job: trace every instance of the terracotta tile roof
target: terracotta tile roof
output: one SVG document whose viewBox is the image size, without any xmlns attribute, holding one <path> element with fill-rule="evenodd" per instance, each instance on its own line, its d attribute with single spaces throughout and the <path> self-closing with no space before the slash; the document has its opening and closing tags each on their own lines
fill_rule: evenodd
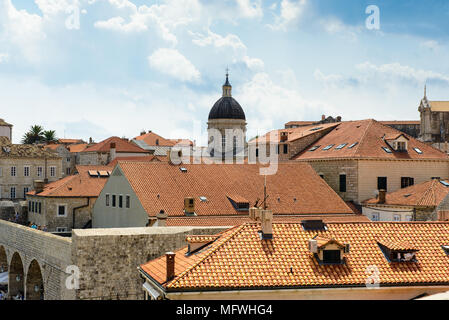
<svg viewBox="0 0 449 320">
<path fill-rule="evenodd" d="M 83 152 L 110 152 L 110 143 L 116 143 L 116 152 L 131 153 L 146 153 L 148 152 L 132 143 L 124 139 L 117 137 L 111 137 L 102 141 L 90 147 L 86 148 Z"/>
<path fill-rule="evenodd" d="M 98 197 L 106 182 L 109 177 L 98 177 L 100 176 L 93 177 L 89 175 L 89 171 L 112 171 L 113 167 L 107 166 L 76 166 L 77 174 L 71 175 L 45 185 L 44 190 L 36 195 L 35 190 L 29 192 L 27 195 L 49 197 Z"/>
<path fill-rule="evenodd" d="M 58 147 L 63 146 L 65 145 L 61 144 L 49 144 L 42 147 L 44 148 L 42 149 L 47 150 L 56 150 Z"/>
<path fill-rule="evenodd" d="M 378 121 L 382 124 L 387 125 L 420 125 L 420 120 L 391 120 L 387 121 Z"/>
<path fill-rule="evenodd" d="M 150 162 L 154 161 L 158 162 L 163 161 L 168 161 L 167 157 L 151 155 L 147 155 L 149 156 L 137 156 L 121 157 L 117 157 L 112 161 L 108 165 L 114 167 L 117 163 L 119 161 L 127 161 L 146 162 Z"/>
<path fill-rule="evenodd" d="M 211 242 L 216 240 L 219 236 L 220 235 L 189 235 L 187 236 L 186 237 L 186 242 L 189 243 L 198 243 Z"/>
<path fill-rule="evenodd" d="M 36 158 L 45 159 L 43 158 L 52 159 L 60 159 L 60 157 L 53 152 L 45 149 L 38 145 L 22 144 L 11 144 L 10 140 L 6 137 L 1 136 L 0 139 L 0 158 Z"/>
<path fill-rule="evenodd" d="M 0 126 L 7 126 L 12 127 L 12 125 L 4 121 L 4 119 L 0 119 Z"/>
<path fill-rule="evenodd" d="M 187 139 L 170 139 L 168 140 L 174 143 L 174 144 L 178 144 L 178 146 L 193 146 L 193 142 L 191 140 Z"/>
<path fill-rule="evenodd" d="M 336 127 L 339 123 L 330 123 L 324 124 L 311 125 L 295 128 L 283 129 L 273 130 L 260 137 L 252 139 L 248 143 L 250 144 L 265 140 L 267 142 L 280 142 L 282 133 L 287 133 L 288 137 L 287 140 L 291 142 L 296 140 L 321 131 L 330 130 L 330 128 Z M 272 132 L 274 135 L 274 141 L 271 136 Z"/>
<path fill-rule="evenodd" d="M 79 144 L 71 144 L 67 146 L 67 147 L 71 153 L 76 153 L 84 151 L 88 146 L 88 144 L 86 143 L 83 143 Z"/>
<path fill-rule="evenodd" d="M 391 250 L 400 251 L 418 251 L 418 249 L 413 245 L 409 243 L 411 242 L 401 240 L 397 240 L 385 239 L 386 240 L 382 240 L 378 241 L 378 242 Z"/>
<path fill-rule="evenodd" d="M 431 108 L 431 111 L 436 112 L 449 112 L 449 101 L 428 101 Z"/>
<path fill-rule="evenodd" d="M 235 226 L 250 222 L 251 221 L 248 215 L 242 216 L 237 216 L 213 216 L 191 217 L 169 217 L 166 222 L 166 226 Z M 320 219 L 326 222 L 370 222 L 371 220 L 364 215 L 350 214 L 329 214 L 315 215 L 305 214 L 303 215 L 290 215 L 286 216 L 280 215 L 274 215 L 273 221 L 278 222 L 299 222 L 306 219 Z"/>
<path fill-rule="evenodd" d="M 162 209 L 170 216 L 184 216 L 184 198 L 189 197 L 195 197 L 195 214 L 200 215 L 215 215 L 248 214 L 236 211 L 226 194 L 238 195 L 249 201 L 251 206 L 255 204 L 257 199 L 263 199 L 264 176 L 259 174 L 260 165 L 254 164 L 184 164 L 180 166 L 173 165 L 166 162 L 137 162 L 119 161 L 115 170 L 120 167 L 147 213 L 152 217 Z M 269 207 L 275 214 L 296 214 L 353 213 L 345 203 L 316 173 L 309 164 L 292 161 L 278 164 L 277 174 L 267 176 L 266 180 L 269 197 L 267 201 Z M 206 197 L 208 201 L 200 201 L 199 197 Z M 181 167 L 186 168 L 186 172 L 180 171 Z"/>
<path fill-rule="evenodd" d="M 312 125 L 317 121 L 290 121 L 286 123 L 285 122 L 285 126 L 297 125 L 302 126 L 308 125 Z"/>
<path fill-rule="evenodd" d="M 318 236 L 314 236 L 316 237 L 311 238 L 317 241 L 317 245 L 319 249 L 320 248 L 324 247 L 328 244 L 330 243 L 338 245 L 340 247 L 344 247 L 344 244 L 341 243 L 335 239 L 331 237 Z"/>
<path fill-rule="evenodd" d="M 439 179 L 433 179 L 432 180 L 411 186 L 392 192 L 386 193 L 385 205 L 393 205 L 416 206 L 428 206 L 433 207 L 439 205 L 449 192 L 449 187 L 443 185 Z M 363 202 L 363 204 L 377 204 L 379 199 L 373 198 Z M 449 185 L 449 181 L 443 181 L 443 182 Z"/>
<path fill-rule="evenodd" d="M 58 139 L 58 143 L 63 144 L 82 144 L 85 142 L 81 139 L 70 139 L 60 138 L 62 139 Z"/>
<path fill-rule="evenodd" d="M 447 154 L 397 130 L 391 127 L 384 125 L 377 121 L 372 119 L 366 120 L 340 122 L 337 127 L 311 145 L 293 158 L 297 160 L 326 159 L 343 158 L 364 158 L 387 159 L 438 159 L 445 160 L 449 159 Z M 407 152 L 394 151 L 382 137 L 392 136 L 402 134 L 408 138 L 408 148 Z M 382 147 L 387 147 L 393 152 L 387 153 Z M 315 146 L 320 146 L 315 151 L 308 151 Z M 413 149 L 417 148 L 422 151 L 422 155 Z M 338 145 L 347 144 L 340 149 L 337 149 Z M 351 148 L 349 148 L 353 143 L 358 143 Z M 333 145 L 327 150 L 323 150 L 327 147 Z"/>
<path fill-rule="evenodd" d="M 327 231 L 318 231 L 319 236 L 338 239 L 339 243 L 350 244 L 350 252 L 346 254 L 344 264 L 320 265 L 308 248 L 308 240 L 313 238 L 317 231 L 307 231 L 298 223 L 273 223 L 273 239 L 261 240 L 259 234 L 260 224 L 250 223 L 232 228 L 221 234 L 219 238 L 196 254 L 186 255 L 187 247 L 175 252 L 175 278 L 167 283 L 165 281 L 166 262 L 163 256 L 140 266 L 144 272 L 164 287 L 167 292 L 186 291 L 226 290 L 249 289 L 278 289 L 351 286 L 366 286 L 368 266 L 376 266 L 379 271 L 380 286 L 392 286 L 449 285 L 449 257 L 441 247 L 449 242 L 449 223 L 409 222 L 372 222 L 370 223 L 327 223 Z M 416 253 L 416 261 L 404 262 L 388 262 L 378 244 L 378 238 L 394 241 L 406 241 L 412 243 Z"/>
<path fill-rule="evenodd" d="M 176 142 L 162 137 L 153 132 L 149 132 L 142 135 L 138 136 L 133 139 L 137 140 L 141 140 L 145 142 L 148 146 L 166 146 L 170 147 L 175 146 Z M 158 144 L 155 143 L 158 142 Z"/>
</svg>

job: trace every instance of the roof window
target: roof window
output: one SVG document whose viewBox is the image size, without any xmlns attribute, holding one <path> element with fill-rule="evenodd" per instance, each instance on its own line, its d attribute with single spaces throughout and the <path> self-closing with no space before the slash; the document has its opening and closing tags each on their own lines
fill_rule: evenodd
<svg viewBox="0 0 449 320">
<path fill-rule="evenodd" d="M 392 151 L 387 147 L 382 147 L 382 148 L 386 153 L 390 153 L 391 155 Z"/>
<path fill-rule="evenodd" d="M 348 144 L 346 143 L 345 143 L 338 145 L 336 148 L 336 150 L 339 150 L 343 148 Z"/>
<path fill-rule="evenodd" d="M 415 149 L 413 150 L 419 154 L 423 154 L 423 152 L 418 148 L 416 147 L 412 148 Z"/>
<path fill-rule="evenodd" d="M 387 241 L 377 242 L 384 255 L 389 262 L 417 262 L 416 254 L 419 250 L 409 243 L 405 241 L 391 241 L 385 240 Z"/>
<path fill-rule="evenodd" d="M 308 231 L 313 230 L 327 230 L 327 228 L 323 221 L 321 220 L 302 220 L 301 223 L 304 229 L 304 230 Z"/>
<path fill-rule="evenodd" d="M 335 144 L 330 144 L 332 145 L 329 145 L 324 148 L 323 149 L 323 150 L 327 150 L 331 149 L 334 145 Z"/>
<path fill-rule="evenodd" d="M 207 201 L 207 197 L 203 196 L 200 196 L 199 198 L 201 202 L 206 202 Z"/>
<path fill-rule="evenodd" d="M 442 245 L 442 248 L 447 255 L 449 255 L 449 245 Z"/>
<path fill-rule="evenodd" d="M 316 235 L 316 236 L 309 240 L 309 250 L 314 256 L 317 260 L 319 264 L 341 264 L 345 262 L 344 255 L 350 252 L 350 244 L 343 244 L 333 238 L 328 238 L 321 236 Z"/>
<path fill-rule="evenodd" d="M 316 146 L 315 146 L 310 149 L 309 150 L 309 151 L 313 151 L 317 150 L 320 146 L 320 145 Z"/>
<path fill-rule="evenodd" d="M 359 143 L 357 142 L 356 142 L 352 144 L 348 147 L 348 149 L 352 149 L 354 147 Z"/>
<path fill-rule="evenodd" d="M 181 172 L 186 173 L 187 172 L 187 168 L 183 167 L 181 167 L 180 170 Z"/>
<path fill-rule="evenodd" d="M 316 127 L 309 130 L 310 131 L 316 131 L 321 129 L 324 127 Z"/>
<path fill-rule="evenodd" d="M 439 182 L 445 186 L 445 187 L 449 187 L 449 183 L 445 181 L 441 181 Z"/>
</svg>

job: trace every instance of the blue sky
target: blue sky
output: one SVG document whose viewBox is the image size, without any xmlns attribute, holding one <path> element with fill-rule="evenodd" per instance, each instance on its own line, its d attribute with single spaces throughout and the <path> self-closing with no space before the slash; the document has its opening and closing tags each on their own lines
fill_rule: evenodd
<svg viewBox="0 0 449 320">
<path fill-rule="evenodd" d="M 191 138 L 204 145 L 208 111 L 221 94 L 225 70 L 228 65 L 234 96 L 245 110 L 248 124 L 248 138 L 281 126 L 291 120 L 315 120 L 323 115 L 342 116 L 344 120 L 374 118 L 380 120 L 403 119 L 419 119 L 417 108 L 427 80 L 429 100 L 449 100 L 449 2 L 444 0 L 420 1 L 261 0 L 158 0 L 0 0 L 0 117 L 14 125 L 13 140 L 18 143 L 24 132 L 33 124 L 41 124 L 47 129 L 55 129 L 59 137 L 81 138 L 99 141 L 112 135 L 134 137 L 142 130 L 151 130 L 168 138 Z M 369 4 L 379 7 L 380 27 L 377 31 L 366 28 L 365 21 L 369 15 L 364 12 Z"/>
</svg>

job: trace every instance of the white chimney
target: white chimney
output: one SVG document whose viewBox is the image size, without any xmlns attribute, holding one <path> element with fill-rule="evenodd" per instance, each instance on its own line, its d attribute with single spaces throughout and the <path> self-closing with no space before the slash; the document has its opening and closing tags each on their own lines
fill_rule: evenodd
<svg viewBox="0 0 449 320">
<path fill-rule="evenodd" d="M 262 210 L 261 213 L 261 219 L 262 235 L 262 239 L 272 239 L 272 230 L 273 214 L 271 210 Z"/>
</svg>

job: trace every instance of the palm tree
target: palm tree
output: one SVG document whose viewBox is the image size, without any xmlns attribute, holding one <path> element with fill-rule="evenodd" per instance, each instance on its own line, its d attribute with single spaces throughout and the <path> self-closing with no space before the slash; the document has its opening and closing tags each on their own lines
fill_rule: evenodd
<svg viewBox="0 0 449 320">
<path fill-rule="evenodd" d="M 32 144 L 41 142 L 44 138 L 43 133 L 43 127 L 39 125 L 33 125 L 28 132 L 25 133 L 22 140 L 22 143 L 27 144 Z"/>
<path fill-rule="evenodd" d="M 55 130 L 45 130 L 47 131 L 43 131 L 43 142 L 48 143 L 57 142 L 56 133 L 55 135 Z"/>
</svg>

